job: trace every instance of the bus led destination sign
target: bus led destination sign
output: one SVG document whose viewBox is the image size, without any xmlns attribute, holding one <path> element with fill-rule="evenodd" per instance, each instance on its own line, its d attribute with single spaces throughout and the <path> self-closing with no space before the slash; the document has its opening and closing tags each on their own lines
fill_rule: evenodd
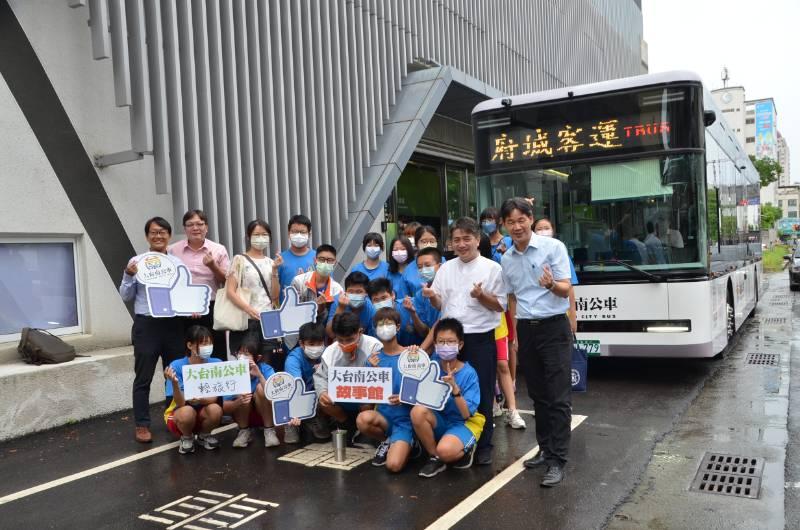
<svg viewBox="0 0 800 530">
<path fill-rule="evenodd" d="M 615 117 L 592 122 L 576 123 L 563 123 L 538 127 L 514 127 L 503 130 L 493 130 L 489 136 L 489 164 L 494 166 L 523 161 L 538 161 L 545 162 L 562 158 L 591 156 L 597 154 L 608 154 L 618 151 L 645 150 L 649 148 L 669 147 L 673 126 L 670 121 L 636 122 L 623 122 Z"/>
</svg>

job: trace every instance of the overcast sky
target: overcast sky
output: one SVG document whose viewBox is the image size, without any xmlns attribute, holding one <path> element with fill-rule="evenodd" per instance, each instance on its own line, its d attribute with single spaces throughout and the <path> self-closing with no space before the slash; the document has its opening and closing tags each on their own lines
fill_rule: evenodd
<svg viewBox="0 0 800 530">
<path fill-rule="evenodd" d="M 720 75 L 723 65 L 728 67 L 730 80 L 727 86 L 744 86 L 748 100 L 773 97 L 777 111 L 777 128 L 787 140 L 791 155 L 791 179 L 800 182 L 800 79 L 800 0 L 644 0 L 642 6 L 644 21 L 644 37 L 649 47 L 649 71 L 653 73 L 667 70 L 686 69 L 697 72 L 711 89 L 723 87 Z"/>
</svg>

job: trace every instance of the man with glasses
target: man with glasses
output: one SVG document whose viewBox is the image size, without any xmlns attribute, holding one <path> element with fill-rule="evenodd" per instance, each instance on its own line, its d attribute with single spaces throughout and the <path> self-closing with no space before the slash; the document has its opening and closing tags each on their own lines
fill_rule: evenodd
<svg viewBox="0 0 800 530">
<path fill-rule="evenodd" d="M 279 300 L 283 301 L 283 290 L 290 285 L 296 276 L 309 272 L 314 269 L 316 253 L 310 246 L 310 239 L 312 227 L 310 219 L 304 215 L 300 214 L 291 217 L 288 223 L 288 231 L 290 243 L 290 248 L 281 252 L 282 262 L 279 268 L 279 279 L 281 292 Z"/>
<path fill-rule="evenodd" d="M 186 212 L 183 217 L 183 224 L 187 239 L 171 244 L 168 249 L 168 253 L 181 259 L 186 265 L 192 276 L 193 283 L 207 285 L 211 291 L 211 300 L 208 314 L 195 318 L 183 318 L 185 330 L 192 325 L 201 325 L 213 330 L 214 300 L 217 289 L 225 284 L 226 276 L 230 263 L 229 255 L 227 249 L 222 245 L 207 239 L 208 229 L 207 216 L 202 210 L 194 209 Z M 213 356 L 223 361 L 227 360 L 227 349 L 224 331 L 213 331 L 214 341 L 214 351 Z"/>
</svg>

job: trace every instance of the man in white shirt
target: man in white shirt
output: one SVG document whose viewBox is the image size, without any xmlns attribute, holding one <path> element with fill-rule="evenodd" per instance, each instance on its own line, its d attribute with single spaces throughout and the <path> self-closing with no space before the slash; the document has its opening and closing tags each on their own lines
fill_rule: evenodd
<svg viewBox="0 0 800 530">
<path fill-rule="evenodd" d="M 477 222 L 470 218 L 460 218 L 451 225 L 451 237 L 452 247 L 458 258 L 447 262 L 440 267 L 431 287 L 423 287 L 422 295 L 430 299 L 432 305 L 441 311 L 441 318 L 455 318 L 461 322 L 465 332 L 464 347 L 461 352 L 462 360 L 468 362 L 478 374 L 481 399 L 478 411 L 486 417 L 486 423 L 477 445 L 476 463 L 480 465 L 490 464 L 492 460 L 492 411 L 496 378 L 497 353 L 494 330 L 500 325 L 501 315 L 506 306 L 506 293 L 500 265 L 494 261 L 481 256 L 478 249 L 481 231 Z"/>
</svg>

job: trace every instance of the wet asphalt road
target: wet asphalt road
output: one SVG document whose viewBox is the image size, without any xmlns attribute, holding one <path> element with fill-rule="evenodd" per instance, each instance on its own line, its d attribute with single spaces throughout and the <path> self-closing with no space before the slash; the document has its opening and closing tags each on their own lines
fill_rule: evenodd
<svg viewBox="0 0 800 530">
<path fill-rule="evenodd" d="M 523 432 L 499 427 L 495 432 L 495 460 L 492 466 L 448 471 L 430 480 L 415 476 L 422 462 L 412 462 L 404 473 L 393 476 L 366 463 L 348 471 L 305 466 L 276 460 L 278 456 L 296 450 L 295 445 L 265 450 L 259 437 L 247 450 L 232 450 L 233 430 L 222 434 L 223 449 L 181 456 L 173 449 L 17 500 L 0 505 L 0 527 L 15 528 L 165 528 L 168 524 L 141 520 L 139 516 L 202 489 L 232 495 L 247 494 L 250 498 L 279 504 L 240 528 L 279 527 L 321 528 L 339 524 L 357 527 L 422 528 L 432 523 L 535 446 L 532 416 L 524 416 L 531 426 Z M 718 361 L 591 359 L 588 393 L 574 396 L 574 413 L 588 418 L 574 431 L 566 481 L 550 491 L 539 487 L 541 471 L 524 471 L 480 505 L 464 509 L 465 515 L 457 527 L 596 528 L 604 526 L 616 508 L 633 489 L 651 457 L 654 445 L 670 430 L 717 367 Z M 34 435 L 0 445 L 0 497 L 172 442 L 161 424 L 156 424 L 154 445 L 142 447 L 133 441 L 129 414 L 120 413 Z M 519 391 L 521 409 L 532 409 L 522 385 Z M 161 417 L 157 406 L 152 417 Z"/>
</svg>

